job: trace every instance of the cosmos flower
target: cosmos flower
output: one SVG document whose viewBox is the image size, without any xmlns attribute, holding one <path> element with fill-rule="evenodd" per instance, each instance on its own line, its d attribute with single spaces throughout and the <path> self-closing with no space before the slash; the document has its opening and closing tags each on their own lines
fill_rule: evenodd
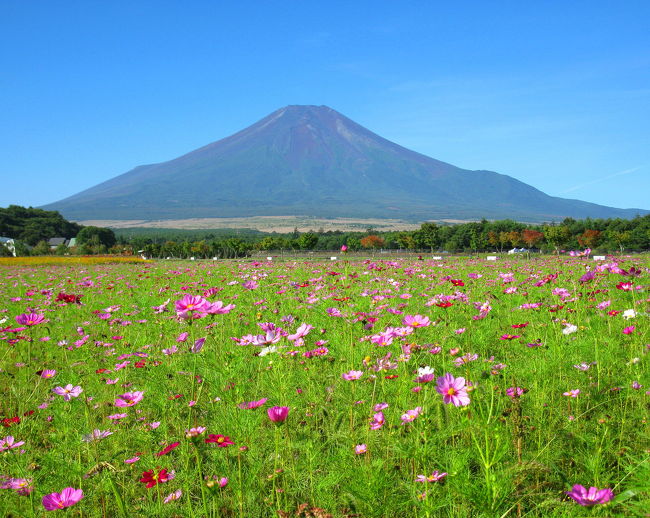
<svg viewBox="0 0 650 518">
<path fill-rule="evenodd" d="M 267 409 L 267 414 L 270 420 L 277 423 L 285 421 L 287 419 L 289 411 L 289 407 L 283 406 L 275 406 Z"/>
<path fill-rule="evenodd" d="M 181 498 L 182 494 L 183 494 L 181 489 L 179 489 L 169 494 L 162 502 L 166 504 L 177 500 Z"/>
<path fill-rule="evenodd" d="M 525 392 L 523 388 L 519 387 L 510 387 L 506 389 L 506 395 L 512 399 L 517 399 L 522 396 Z"/>
<path fill-rule="evenodd" d="M 47 511 L 62 509 L 77 504 L 83 497 L 83 490 L 70 487 L 64 489 L 61 493 L 53 492 L 42 497 L 42 504 Z"/>
<path fill-rule="evenodd" d="M 84 442 L 91 442 L 98 441 L 112 435 L 113 432 L 109 430 L 102 431 L 98 429 L 94 429 L 92 433 L 83 435 L 82 440 Z"/>
<path fill-rule="evenodd" d="M 422 412 L 422 407 L 417 406 L 415 409 L 409 410 L 404 414 L 401 416 L 402 424 L 407 424 L 413 422 Z"/>
<path fill-rule="evenodd" d="M 205 432 L 206 428 L 201 426 L 197 427 L 195 427 L 191 428 L 185 432 L 187 438 L 194 438 Z"/>
<path fill-rule="evenodd" d="M 470 404 L 470 399 L 467 393 L 465 379 L 462 377 L 454 378 L 453 374 L 447 373 L 443 376 L 438 378 L 436 390 L 443 396 L 443 400 L 445 404 L 452 404 L 455 406 L 466 406 Z"/>
<path fill-rule="evenodd" d="M 209 301 L 200 296 L 186 295 L 181 299 L 174 302 L 177 316 L 183 319 L 191 318 L 196 313 L 205 313 L 210 305 Z"/>
<path fill-rule="evenodd" d="M 118 396 L 113 404 L 117 407 L 130 407 L 135 405 L 140 402 L 143 398 L 144 391 L 137 391 L 133 392 L 129 392 Z"/>
<path fill-rule="evenodd" d="M 154 455 L 158 457 L 163 456 L 169 453 L 173 450 L 180 445 L 180 442 L 174 442 L 169 444 L 160 451 Z"/>
<path fill-rule="evenodd" d="M 588 490 L 583 486 L 579 484 L 575 484 L 571 491 L 567 491 L 566 494 L 575 501 L 582 506 L 591 506 L 597 504 L 604 504 L 615 498 L 612 490 L 608 488 L 603 489 L 599 489 L 595 487 L 590 487 Z"/>
<path fill-rule="evenodd" d="M 254 401 L 247 402 L 243 402 L 237 405 L 241 409 L 255 409 L 260 407 L 264 405 L 268 399 L 269 398 L 262 398 L 262 399 Z"/>
<path fill-rule="evenodd" d="M 21 325 L 30 326 L 34 326 L 42 323 L 46 321 L 44 315 L 39 314 L 35 313 L 31 313 L 27 314 L 22 314 L 15 317 L 16 321 Z"/>
<path fill-rule="evenodd" d="M 428 327 L 431 323 L 429 318 L 425 316 L 419 315 L 406 315 L 402 321 L 403 325 L 408 326 L 413 328 L 420 327 Z"/>
<path fill-rule="evenodd" d="M 171 472 L 168 473 L 166 469 L 161 469 L 158 473 L 153 469 L 143 472 L 140 482 L 144 483 L 148 489 L 151 488 L 160 483 L 164 483 L 173 478 L 175 473 Z"/>
<path fill-rule="evenodd" d="M 375 413 L 372 418 L 370 422 L 370 429 L 373 430 L 378 430 L 382 428 L 385 423 L 385 418 L 383 412 L 379 411 L 379 412 Z"/>
<path fill-rule="evenodd" d="M 4 452 L 22 446 L 24 443 L 24 441 L 20 441 L 16 442 L 13 436 L 7 436 L 0 440 L 0 452 Z"/>
<path fill-rule="evenodd" d="M 207 439 L 203 442 L 210 444 L 215 444 L 219 447 L 224 448 L 235 444 L 230 437 L 219 434 L 209 434 Z"/>
<path fill-rule="evenodd" d="M 354 451 L 356 455 L 358 455 L 365 454 L 367 451 L 367 445 L 365 444 L 359 444 L 354 447 Z"/>
<path fill-rule="evenodd" d="M 294 334 L 290 335 L 287 336 L 287 340 L 294 341 L 307 335 L 314 327 L 308 324 L 304 323 L 298 327 L 298 328 Z"/>
<path fill-rule="evenodd" d="M 65 401 L 70 401 L 72 397 L 78 397 L 84 390 L 79 386 L 73 386 L 72 384 L 68 384 L 64 387 L 56 387 L 51 391 L 56 394 L 62 396 Z"/>
<path fill-rule="evenodd" d="M 441 480 L 448 475 L 446 472 L 442 472 L 442 473 L 435 469 L 429 476 L 421 475 L 417 475 L 416 482 L 426 483 L 437 482 Z"/>
<path fill-rule="evenodd" d="M 342 374 L 342 378 L 347 381 L 351 381 L 360 379 L 363 374 L 363 371 L 360 371 L 352 370 L 350 371 Z"/>
</svg>

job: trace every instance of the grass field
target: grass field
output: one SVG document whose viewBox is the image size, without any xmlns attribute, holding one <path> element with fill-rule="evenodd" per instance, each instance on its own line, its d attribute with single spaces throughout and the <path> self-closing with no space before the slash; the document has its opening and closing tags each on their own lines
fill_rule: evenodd
<svg viewBox="0 0 650 518">
<path fill-rule="evenodd" d="M 0 420 L 0 516 L 43 516 L 51 509 L 70 516 L 251 517 L 279 516 L 354 517 L 646 516 L 650 507 L 650 404 L 648 255 L 595 261 L 566 257 L 422 260 L 145 262 L 138 264 L 0 264 Z M 581 495 L 577 485 L 611 491 Z"/>
</svg>

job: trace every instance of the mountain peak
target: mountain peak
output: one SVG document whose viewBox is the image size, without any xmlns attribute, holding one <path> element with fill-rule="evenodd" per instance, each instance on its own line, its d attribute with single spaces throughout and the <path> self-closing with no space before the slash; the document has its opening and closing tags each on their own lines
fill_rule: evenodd
<svg viewBox="0 0 650 518">
<path fill-rule="evenodd" d="M 381 137 L 327 106 L 305 105 L 287 105 L 235 134 L 167 162 L 141 166 L 87 190 L 45 207 L 51 210 L 58 210 L 69 219 L 170 219 L 234 217 L 266 215 L 300 215 L 320 217 L 399 218 L 414 220 L 445 219 L 511 218 L 536 221 L 560 220 L 566 217 L 633 217 L 638 211 L 628 211 L 551 197 L 508 176 L 490 172 L 468 171 L 409 150 Z"/>
</svg>

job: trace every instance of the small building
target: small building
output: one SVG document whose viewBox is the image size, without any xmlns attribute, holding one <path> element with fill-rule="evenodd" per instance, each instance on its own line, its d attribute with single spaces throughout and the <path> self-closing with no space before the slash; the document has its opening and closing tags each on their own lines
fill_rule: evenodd
<svg viewBox="0 0 650 518">
<path fill-rule="evenodd" d="M 48 244 L 51 250 L 55 250 L 57 248 L 61 245 L 69 246 L 69 241 L 67 238 L 59 237 L 54 237 L 56 238 L 51 238 L 48 240 Z"/>
<path fill-rule="evenodd" d="M 4 237 L 0 237 L 0 246 L 3 246 L 9 250 L 14 257 L 16 256 L 15 246 L 15 242 L 13 238 Z"/>
</svg>

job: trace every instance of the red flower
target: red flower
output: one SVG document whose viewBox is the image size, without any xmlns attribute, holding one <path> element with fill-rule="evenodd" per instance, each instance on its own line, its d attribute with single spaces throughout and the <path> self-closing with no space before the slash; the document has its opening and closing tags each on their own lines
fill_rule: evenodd
<svg viewBox="0 0 650 518">
<path fill-rule="evenodd" d="M 454 305 L 450 302 L 438 302 L 440 303 L 436 303 L 436 306 L 443 308 L 450 307 Z"/>
<path fill-rule="evenodd" d="M 505 334 L 500 337 L 501 340 L 512 340 L 520 337 L 520 335 L 515 335 Z"/>
<path fill-rule="evenodd" d="M 207 439 L 205 439 L 205 443 L 213 443 L 220 447 L 227 447 L 234 444 L 230 437 L 219 434 L 209 434 Z"/>
<path fill-rule="evenodd" d="M 528 326 L 529 324 L 530 323 L 526 322 L 522 324 L 514 324 L 510 327 L 517 329 L 520 328 L 524 328 Z"/>
<path fill-rule="evenodd" d="M 164 449 L 154 455 L 158 456 L 162 456 L 167 454 L 173 450 L 180 445 L 180 442 L 173 442 L 165 447 Z"/>
<path fill-rule="evenodd" d="M 458 279 L 450 279 L 450 282 L 455 286 L 464 286 L 465 284 L 462 280 Z"/>
<path fill-rule="evenodd" d="M 9 418 L 3 418 L 2 421 L 2 425 L 5 427 L 9 427 L 13 424 L 16 423 L 20 423 L 20 417 L 16 416 Z"/>
<path fill-rule="evenodd" d="M 146 487 L 149 488 L 153 487 L 157 484 L 167 482 L 171 478 L 169 474 L 166 469 L 162 469 L 156 474 L 154 469 L 143 472 L 140 482 L 146 484 Z"/>
</svg>

